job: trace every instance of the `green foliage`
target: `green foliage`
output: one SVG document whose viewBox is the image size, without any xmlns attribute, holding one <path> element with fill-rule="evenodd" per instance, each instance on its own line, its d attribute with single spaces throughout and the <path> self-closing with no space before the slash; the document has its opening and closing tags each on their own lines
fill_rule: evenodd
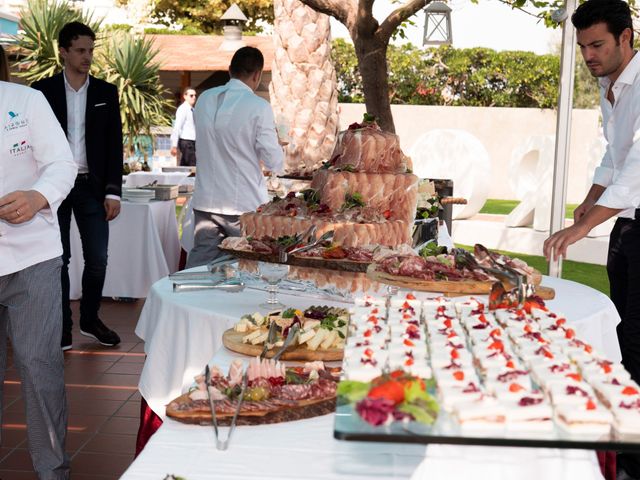
<svg viewBox="0 0 640 480">
<path fill-rule="evenodd" d="M 420 48 L 410 44 L 404 44 L 399 46 L 390 45 L 387 52 L 390 101 L 396 104 L 552 108 L 557 106 L 559 70 L 559 55 L 541 55 L 520 51 L 496 51 L 486 48 L 457 49 L 448 46 L 429 48 Z M 353 45 L 341 39 L 335 39 L 332 45 L 332 56 L 337 75 L 340 101 L 347 103 L 364 103 L 364 95 L 361 78 Z M 590 74 L 583 61 L 579 57 L 576 68 L 574 103 L 577 108 L 595 108 L 598 104 L 598 83 Z"/>
<path fill-rule="evenodd" d="M 205 33 L 197 27 L 193 26 L 189 26 L 179 30 L 167 28 L 168 27 L 155 28 L 145 28 L 144 33 L 147 34 L 172 35 L 201 35 Z"/>
<path fill-rule="evenodd" d="M 134 37 L 123 25 L 113 26 L 101 31 L 101 20 L 94 20 L 91 15 L 84 15 L 70 3 L 45 0 L 29 0 L 28 4 L 21 12 L 21 22 L 25 33 L 17 38 L 17 42 L 25 56 L 18 61 L 19 74 L 28 84 L 48 77 L 62 70 L 63 66 L 58 54 L 57 35 L 63 25 L 72 21 L 79 21 L 89 25 L 98 37 L 92 70 L 94 76 L 114 84 L 118 87 L 123 130 L 129 151 L 133 152 L 140 134 L 150 135 L 150 128 L 155 125 L 168 125 L 170 121 L 168 101 L 163 98 L 164 90 L 159 81 L 159 66 L 155 61 L 156 52 L 152 47 L 151 41 Z"/>
<path fill-rule="evenodd" d="M 158 0 L 155 5 L 154 16 L 159 19 L 168 19 L 172 22 L 182 24 L 184 28 L 193 28 L 205 33 L 222 33 L 223 22 L 219 19 L 233 3 L 237 3 L 245 15 L 249 19 L 244 28 L 248 30 L 258 32 L 262 31 L 261 25 L 265 23 L 273 24 L 274 16 L 272 0 L 243 0 L 239 1 L 229 0 L 206 0 L 202 1 L 188 0 Z"/>
<path fill-rule="evenodd" d="M 21 9 L 21 27 L 25 33 L 19 36 L 17 43 L 21 50 L 27 54 L 17 62 L 17 76 L 21 77 L 29 84 L 42 79 L 47 78 L 61 71 L 63 66 L 59 53 L 57 37 L 60 30 L 65 24 L 74 21 L 79 21 L 89 26 L 96 32 L 102 20 L 94 19 L 91 14 L 84 15 L 81 9 L 77 9 L 65 2 L 48 2 L 48 0 L 29 0 L 26 6 Z"/>
<path fill-rule="evenodd" d="M 102 67 L 102 78 L 107 81 L 116 85 L 119 93 L 123 131 L 127 140 L 127 147 L 130 152 L 134 151 L 136 137 L 141 134 L 151 135 L 150 128 L 157 125 L 168 125 L 170 104 L 162 95 L 164 91 L 159 82 L 159 65 L 155 60 L 157 52 L 153 48 L 151 39 L 138 38 L 123 32 L 118 32 L 110 37 L 100 52 L 99 63 Z"/>
</svg>

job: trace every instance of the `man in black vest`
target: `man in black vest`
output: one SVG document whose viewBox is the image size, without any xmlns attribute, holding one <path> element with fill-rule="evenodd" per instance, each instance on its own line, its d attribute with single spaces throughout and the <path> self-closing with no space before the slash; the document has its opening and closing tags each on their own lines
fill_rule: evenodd
<svg viewBox="0 0 640 480">
<path fill-rule="evenodd" d="M 62 350 L 69 350 L 72 346 L 72 324 L 69 297 L 70 286 L 68 268 L 70 256 L 70 224 L 72 211 L 80 233 L 85 264 L 82 279 L 82 298 L 80 306 L 80 333 L 94 339 L 106 346 L 114 346 L 120 342 L 119 336 L 103 324 L 98 315 L 107 266 L 107 253 L 109 229 L 108 222 L 119 215 L 122 180 L 123 148 L 122 129 L 117 88 L 113 85 L 90 76 L 89 72 L 93 57 L 95 34 L 88 26 L 78 22 L 70 22 L 63 27 L 58 35 L 59 51 L 65 66 L 63 72 L 35 83 L 31 86 L 43 92 L 67 136 L 78 170 L 78 174 L 73 189 L 58 210 L 63 248 L 62 288 L 63 310 Z"/>
</svg>

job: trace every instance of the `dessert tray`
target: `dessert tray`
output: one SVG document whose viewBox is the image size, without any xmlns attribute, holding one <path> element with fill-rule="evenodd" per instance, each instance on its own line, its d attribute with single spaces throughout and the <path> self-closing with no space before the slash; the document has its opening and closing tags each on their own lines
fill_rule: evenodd
<svg viewBox="0 0 640 480">
<path fill-rule="evenodd" d="M 567 448 L 627 451 L 640 451 L 640 387 L 622 366 L 611 361 L 578 338 L 561 315 L 549 311 L 539 299 L 528 299 L 523 308 L 488 309 L 476 299 L 456 302 L 440 296 L 419 300 L 409 294 L 400 298 L 392 298 L 388 305 L 381 298 L 357 297 L 348 334 L 335 418 L 334 434 L 337 439 L 359 441 Z"/>
</svg>

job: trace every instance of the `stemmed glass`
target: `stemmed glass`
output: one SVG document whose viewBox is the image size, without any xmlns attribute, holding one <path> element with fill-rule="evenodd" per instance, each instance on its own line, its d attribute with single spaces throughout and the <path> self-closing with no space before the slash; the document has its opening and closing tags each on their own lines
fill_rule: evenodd
<svg viewBox="0 0 640 480">
<path fill-rule="evenodd" d="M 269 296 L 266 302 L 259 305 L 260 308 L 270 310 L 277 309 L 286 307 L 277 299 L 278 285 L 281 280 L 287 277 L 289 270 L 289 265 L 276 263 L 262 262 L 258 262 L 258 271 L 261 278 L 268 284 L 267 289 Z"/>
</svg>

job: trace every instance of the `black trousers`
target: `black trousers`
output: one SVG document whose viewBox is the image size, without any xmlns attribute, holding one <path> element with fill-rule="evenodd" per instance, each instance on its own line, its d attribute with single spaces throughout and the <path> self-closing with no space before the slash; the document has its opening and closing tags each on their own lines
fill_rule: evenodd
<svg viewBox="0 0 640 480">
<path fill-rule="evenodd" d="M 640 382 L 640 212 L 636 210 L 636 219 L 627 219 L 619 218 L 616 222 L 610 236 L 607 264 L 607 269 L 610 285 L 610 296 L 622 320 L 617 327 L 617 334 L 622 354 L 622 363 L 636 382 Z M 619 454 L 617 459 L 618 463 L 631 477 L 640 479 L 640 454 Z"/>
<path fill-rule="evenodd" d="M 196 166 L 196 158 L 195 141 L 191 140 L 179 139 L 178 144 L 178 148 L 181 154 L 180 165 L 183 166 Z"/>
<path fill-rule="evenodd" d="M 82 277 L 82 296 L 80 304 L 80 324 L 86 328 L 90 328 L 98 315 L 106 275 L 109 227 L 103 202 L 96 198 L 86 175 L 79 174 L 73 188 L 67 197 L 61 204 L 57 213 L 60 227 L 63 250 L 63 264 L 61 272 L 63 323 L 63 332 L 71 333 L 72 323 L 70 301 L 70 284 L 68 268 L 71 256 L 70 237 L 71 213 L 75 217 L 80 235 L 84 260 L 84 267 Z"/>
</svg>

